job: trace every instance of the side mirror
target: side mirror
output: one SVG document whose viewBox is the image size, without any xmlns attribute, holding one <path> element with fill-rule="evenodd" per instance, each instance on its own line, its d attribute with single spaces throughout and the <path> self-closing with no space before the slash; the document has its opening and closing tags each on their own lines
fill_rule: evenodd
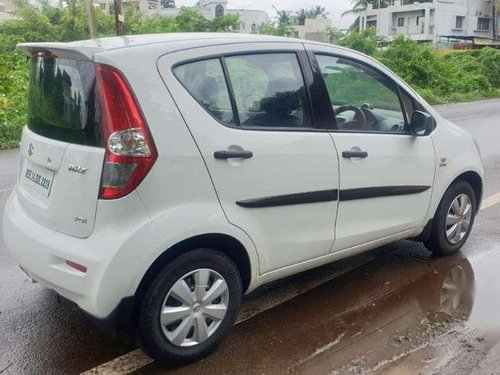
<svg viewBox="0 0 500 375">
<path fill-rule="evenodd" d="M 415 111 L 412 115 L 410 126 L 411 133 L 416 136 L 423 135 L 427 134 L 433 130 L 434 126 L 434 121 L 433 117 L 429 114 L 425 112 L 421 111 Z"/>
</svg>

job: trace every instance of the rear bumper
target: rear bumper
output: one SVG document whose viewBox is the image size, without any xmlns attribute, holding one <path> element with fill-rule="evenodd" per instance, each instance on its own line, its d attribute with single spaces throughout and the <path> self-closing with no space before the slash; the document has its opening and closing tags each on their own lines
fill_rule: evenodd
<svg viewBox="0 0 500 375">
<path fill-rule="evenodd" d="M 3 232 L 7 247 L 20 266 L 32 279 L 49 288 L 54 290 L 63 297 L 75 303 L 86 312 L 97 319 L 110 318 L 123 299 L 133 296 L 144 272 L 142 261 L 136 255 L 158 240 L 156 228 L 149 219 L 137 195 L 133 193 L 126 197 L 127 202 L 120 202 L 119 207 L 124 207 L 129 214 L 112 209 L 109 202 L 99 202 L 101 213 L 97 213 L 95 231 L 90 237 L 83 239 L 70 236 L 45 227 L 30 218 L 19 203 L 15 189 L 6 203 L 3 222 Z M 68 260 L 88 267 L 86 274 L 67 265 Z"/>
</svg>

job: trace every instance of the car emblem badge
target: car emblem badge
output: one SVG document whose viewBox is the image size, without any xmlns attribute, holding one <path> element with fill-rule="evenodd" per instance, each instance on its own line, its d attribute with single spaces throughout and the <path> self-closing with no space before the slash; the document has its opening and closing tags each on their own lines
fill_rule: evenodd
<svg viewBox="0 0 500 375">
<path fill-rule="evenodd" d="M 68 167 L 68 170 L 71 172 L 73 172 L 81 174 L 86 174 L 87 172 L 87 168 L 83 167 L 84 166 L 74 164 L 70 164 Z"/>
<path fill-rule="evenodd" d="M 28 149 L 28 155 L 31 157 L 33 154 L 34 147 L 32 143 L 30 143 Z"/>
</svg>

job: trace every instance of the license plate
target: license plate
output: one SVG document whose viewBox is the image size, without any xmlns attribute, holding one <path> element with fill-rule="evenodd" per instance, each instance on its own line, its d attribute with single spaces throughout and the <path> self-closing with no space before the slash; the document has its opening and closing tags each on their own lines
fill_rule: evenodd
<svg viewBox="0 0 500 375">
<path fill-rule="evenodd" d="M 23 174 L 23 181 L 24 185 L 28 187 L 32 190 L 34 190 L 46 197 L 48 197 L 51 189 L 54 176 L 54 172 L 48 169 L 34 164 L 28 161 L 26 162 Z"/>
</svg>

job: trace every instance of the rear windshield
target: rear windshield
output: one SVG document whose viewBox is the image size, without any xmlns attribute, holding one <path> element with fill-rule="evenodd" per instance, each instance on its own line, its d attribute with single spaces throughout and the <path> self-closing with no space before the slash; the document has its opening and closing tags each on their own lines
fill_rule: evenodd
<svg viewBox="0 0 500 375">
<path fill-rule="evenodd" d="M 96 119 L 98 118 L 98 107 L 95 96 L 95 67 L 93 62 L 56 58 L 50 58 L 38 56 L 33 56 L 31 60 L 31 71 L 29 93 L 28 128 L 38 134 L 53 139 L 81 145 L 101 146 L 101 139 Z"/>
</svg>

